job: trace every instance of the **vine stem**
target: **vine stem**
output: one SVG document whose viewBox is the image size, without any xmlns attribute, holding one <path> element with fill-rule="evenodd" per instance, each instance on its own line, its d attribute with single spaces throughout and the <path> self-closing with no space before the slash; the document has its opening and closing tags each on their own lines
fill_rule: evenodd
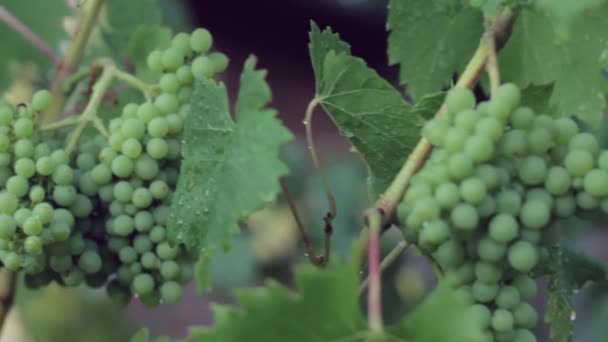
<svg viewBox="0 0 608 342">
<path fill-rule="evenodd" d="M 67 52 L 58 66 L 56 75 L 51 88 L 51 92 L 53 96 L 53 101 L 50 108 L 41 117 L 41 122 L 46 123 L 50 122 L 62 113 L 67 97 L 63 90 L 63 85 L 64 81 L 74 69 L 76 69 L 80 63 L 91 34 L 101 11 L 104 0 L 88 0 L 78 22 L 76 34 L 72 36 Z"/>
<path fill-rule="evenodd" d="M 17 273 L 14 272 L 7 269 L 3 269 L 1 275 L 1 279 L 2 283 L 0 289 L 0 331 L 3 331 L 4 325 L 13 303 L 15 298 L 17 286 Z"/>
<path fill-rule="evenodd" d="M 4 22 L 8 26 L 18 33 L 27 41 L 33 46 L 44 54 L 53 64 L 57 65 L 60 63 L 60 59 L 55 53 L 52 48 L 25 24 L 15 16 L 7 9 L 3 6 L 0 6 L 0 21 Z"/>
<path fill-rule="evenodd" d="M 397 261 L 400 255 L 407 249 L 408 245 L 407 241 L 403 240 L 396 245 L 384 258 L 380 264 L 380 272 L 382 273 L 396 261 Z M 359 289 L 360 295 L 364 292 L 367 287 L 369 283 L 369 276 L 361 284 Z"/>
<path fill-rule="evenodd" d="M 323 173 L 323 172 L 320 160 L 316 151 L 312 130 L 312 117 L 315 109 L 319 102 L 317 98 L 314 98 L 308 105 L 305 116 L 304 123 L 306 130 L 306 136 L 309 150 L 310 150 L 312 159 L 318 174 L 320 177 L 324 191 L 326 195 L 329 207 L 329 211 L 325 219 L 327 225 L 337 216 L 337 208 L 335 199 L 332 193 L 327 180 Z"/>
<path fill-rule="evenodd" d="M 488 47 L 488 55 L 486 65 L 486 71 L 488 75 L 490 82 L 490 88 L 491 94 L 494 94 L 499 87 L 501 82 L 499 67 L 496 50 L 495 34 L 494 30 L 491 29 L 492 25 L 492 20 L 486 20 L 486 26 L 487 28 L 484 35 L 484 38 Z"/>
<path fill-rule="evenodd" d="M 368 300 L 368 316 L 369 328 L 372 333 L 380 335 L 383 333 L 383 325 L 381 283 L 380 250 L 380 238 L 382 219 L 382 215 L 377 209 L 371 209 L 367 215 L 367 221 L 369 228 L 369 242 L 368 263 L 369 267 L 368 276 L 369 281 Z"/>
</svg>

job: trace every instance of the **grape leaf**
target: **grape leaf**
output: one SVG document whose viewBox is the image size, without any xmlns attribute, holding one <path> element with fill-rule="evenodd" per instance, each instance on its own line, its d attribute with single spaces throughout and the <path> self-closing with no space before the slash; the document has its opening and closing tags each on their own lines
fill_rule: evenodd
<svg viewBox="0 0 608 342">
<path fill-rule="evenodd" d="M 271 91 L 264 79 L 267 72 L 255 70 L 256 59 L 252 57 L 245 62 L 236 109 L 236 120 L 232 120 L 229 114 L 227 92 L 224 85 L 218 85 L 212 80 L 199 81 L 196 85 L 191 104 L 191 112 L 186 121 L 184 136 L 182 166 L 169 220 L 168 233 L 171 241 L 183 243 L 190 248 L 200 249 L 203 259 L 208 258 L 221 248 L 228 249 L 234 236 L 239 230 L 238 222 L 254 212 L 274 202 L 279 189 L 278 179 L 289 171 L 279 157 L 280 147 L 292 139 L 291 133 L 275 117 L 277 111 L 265 107 L 271 99 Z M 198 277 L 202 280 L 207 279 L 208 268 L 202 271 L 199 267 Z"/>
<path fill-rule="evenodd" d="M 554 31 L 548 18 L 540 12 L 524 8 L 515 23 L 512 36 L 499 56 L 504 81 L 516 83 L 523 88 L 531 84 L 545 84 L 555 82 L 554 90 L 549 105 L 557 110 L 557 114 L 564 115 L 577 114 L 580 118 L 593 126 L 597 125 L 601 118 L 601 112 L 605 105 L 604 93 L 608 88 L 608 82 L 602 75 L 600 69 L 608 64 L 608 53 L 606 49 L 605 34 L 608 29 L 608 17 L 603 14 L 608 12 L 608 3 L 597 10 L 578 17 L 572 24 L 572 33 L 576 38 L 560 44 L 555 42 Z"/>
<path fill-rule="evenodd" d="M 388 26 L 390 30 L 388 41 L 389 63 L 394 64 L 399 64 L 401 68 L 400 77 L 402 83 L 407 82 L 407 90 L 418 101 L 422 96 L 431 92 L 435 92 L 450 84 L 454 72 L 463 69 L 477 47 L 483 32 L 483 21 L 481 11 L 470 8 L 463 8 L 460 2 L 450 1 L 449 6 L 440 6 L 432 1 L 424 0 L 390 0 L 389 7 Z"/>
<path fill-rule="evenodd" d="M 573 318 L 576 314 L 572 308 L 572 301 L 573 293 L 589 281 L 597 281 L 606 279 L 608 269 L 605 264 L 573 249 L 562 244 L 559 244 L 552 247 L 550 251 L 550 258 L 548 284 L 549 297 L 546 310 L 545 318 L 546 322 L 550 324 L 551 334 L 556 342 L 567 342 L 571 340 L 573 328 Z"/>
<path fill-rule="evenodd" d="M 483 334 L 483 328 L 476 316 L 472 315 L 467 311 L 468 307 L 447 284 L 441 283 L 434 290 L 425 301 L 415 308 L 416 310 L 390 330 L 396 336 L 403 337 L 406 341 L 421 342 L 432 342 L 441 341 L 460 342 L 481 341 Z"/>
<path fill-rule="evenodd" d="M 157 49 L 162 49 L 169 46 L 172 38 L 172 33 L 170 29 L 162 26 L 140 26 L 132 33 L 126 49 L 126 56 L 134 63 L 137 77 L 145 81 L 151 82 L 157 80 L 160 73 L 150 70 L 147 64 L 147 57 L 149 53 Z"/>
<path fill-rule="evenodd" d="M 436 95 L 421 102 L 419 107 L 408 104 L 397 90 L 366 65 L 365 61 L 349 54 L 348 44 L 341 41 L 329 28 L 321 32 L 313 22 L 310 37 L 310 48 L 311 58 L 315 73 L 317 86 L 315 99 L 330 116 L 340 130 L 341 134 L 350 140 L 353 145 L 365 159 L 370 169 L 370 191 L 374 199 L 386 189 L 419 139 L 419 129 L 429 112 L 435 112 L 439 106 Z"/>
<path fill-rule="evenodd" d="M 606 0 L 579 0 L 575 1 L 567 0 L 536 0 L 534 4 L 537 8 L 549 17 L 557 34 L 557 39 L 563 41 L 571 39 L 570 36 L 571 25 L 575 22 L 578 17 L 591 10 L 596 10 L 601 4 L 606 2 Z"/>
<path fill-rule="evenodd" d="M 308 265 L 300 266 L 296 269 L 295 281 L 298 292 L 296 295 L 274 281 L 269 281 L 265 287 L 237 291 L 238 308 L 218 305 L 213 306 L 215 324 L 211 327 L 192 328 L 190 340 L 195 341 L 305 342 L 316 341 L 322 342 L 335 341 L 366 341 L 369 336 L 364 318 L 359 305 L 359 272 L 354 262 L 324 270 Z M 455 292 L 445 285 L 440 285 L 428 297 L 410 316 L 401 319 L 396 325 L 387 327 L 388 336 L 385 341 L 434 342 L 439 341 L 462 342 L 480 341 L 482 329 L 475 318 L 468 314 L 466 304 L 460 301 Z"/>
<path fill-rule="evenodd" d="M 106 16 L 107 25 L 102 28 L 102 37 L 107 47 L 114 57 L 118 62 L 124 62 L 129 44 L 132 36 L 141 25 L 155 26 L 161 23 L 161 17 L 159 8 L 156 0 L 132 0 L 128 1 L 120 0 L 106 0 Z"/>
<path fill-rule="evenodd" d="M 65 0 L 51 0 L 34 2 L 21 0 L 3 0 L 0 5 L 10 12 L 26 25 L 53 49 L 57 48 L 60 42 L 66 35 L 62 25 L 62 19 L 71 14 L 69 9 Z M 3 46 L 2 53 L 0 53 L 0 74 L 4 76 L 0 78 L 0 90 L 4 90 L 12 78 L 8 76 L 11 64 L 15 62 L 36 62 L 40 69 L 45 71 L 52 65 L 43 53 L 35 48 L 21 36 L 3 22 L 0 22 L 0 40 Z"/>
<path fill-rule="evenodd" d="M 537 113 L 541 113 L 550 111 L 549 100 L 553 91 L 554 87 L 553 82 L 548 84 L 543 84 L 539 85 L 531 84 L 526 88 L 522 89 L 521 94 L 522 95 L 521 100 L 522 104 L 531 108 Z"/>
</svg>

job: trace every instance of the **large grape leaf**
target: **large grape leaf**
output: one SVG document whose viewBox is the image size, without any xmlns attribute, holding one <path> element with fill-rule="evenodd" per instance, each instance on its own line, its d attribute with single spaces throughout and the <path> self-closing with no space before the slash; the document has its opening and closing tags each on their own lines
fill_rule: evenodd
<svg viewBox="0 0 608 342">
<path fill-rule="evenodd" d="M 168 228 L 169 237 L 174 242 L 184 243 L 190 248 L 199 248 L 205 261 L 219 249 L 228 249 L 234 236 L 239 230 L 238 222 L 254 212 L 272 203 L 280 189 L 277 180 L 289 171 L 279 157 L 280 147 L 292 139 L 291 133 L 275 118 L 276 111 L 266 107 L 271 99 L 271 91 L 264 79 L 267 72 L 255 70 L 255 58 L 250 58 L 245 62 L 236 108 L 235 122 L 230 117 L 227 94 L 224 85 L 218 85 L 212 80 L 199 81 L 196 85 L 191 104 L 191 112 L 186 121 L 183 146 L 183 158 L 179 180 L 173 202 Z M 199 268 L 199 279 L 207 279 L 208 267 Z"/>
<path fill-rule="evenodd" d="M 575 1 L 569 0 L 537 0 L 533 3 L 537 8 L 546 14 L 550 19 L 556 31 L 558 40 L 567 40 L 572 38 L 570 30 L 572 25 L 578 17 L 591 10 L 596 10 L 601 4 L 606 2 L 606 0 L 579 0 Z M 574 39 L 578 39 L 578 37 L 574 37 Z"/>
<path fill-rule="evenodd" d="M 213 307 L 215 322 L 213 326 L 192 329 L 190 340 L 203 342 L 238 341 L 263 342 L 332 342 L 344 342 L 367 341 L 369 337 L 367 325 L 361 312 L 358 287 L 359 279 L 358 269 L 354 263 L 325 270 L 308 265 L 301 266 L 296 269 L 295 281 L 298 292 L 294 293 L 273 281 L 269 281 L 265 287 L 238 291 L 236 295 L 239 307 L 233 307 L 217 305 Z M 475 318 L 468 314 L 465 303 L 461 303 L 455 292 L 441 284 L 410 316 L 403 318 L 394 326 L 387 327 L 388 334 L 386 341 L 433 342 L 439 341 L 464 342 L 480 341 L 481 329 Z"/>
<path fill-rule="evenodd" d="M 462 70 L 476 49 L 483 32 L 483 20 L 481 11 L 466 7 L 455 1 L 443 1 L 446 5 L 440 5 L 433 1 L 425 0 L 390 0 L 389 5 L 388 27 L 391 31 L 388 40 L 388 48 L 389 60 L 390 64 L 399 64 L 401 68 L 400 78 L 402 82 L 407 83 L 408 92 L 417 100 L 426 94 L 438 91 L 449 85 L 455 72 Z"/>
<path fill-rule="evenodd" d="M 124 58 L 127 57 L 128 49 L 132 36 L 138 29 L 142 25 L 152 26 L 161 24 L 161 14 L 156 0 L 131 0 L 127 1 L 121 0 L 106 0 L 105 13 L 106 21 L 106 25 L 102 27 L 102 33 L 103 39 L 109 51 L 118 62 L 122 63 Z"/>
<path fill-rule="evenodd" d="M 66 34 L 62 26 L 62 21 L 65 16 L 70 15 L 70 11 L 65 0 L 48 0 L 44 1 L 22 0 L 1 0 L 0 5 L 10 12 L 26 25 L 53 49 L 58 50 L 59 44 Z M 38 64 L 42 73 L 46 73 L 51 64 L 44 54 L 35 48 L 21 36 L 3 22 L 0 22 L 0 40 L 3 46 L 0 56 L 0 91 L 4 90 L 11 80 L 9 70 L 12 63 L 34 62 Z"/>
<path fill-rule="evenodd" d="M 512 81 L 523 87 L 532 84 L 544 84 L 555 82 L 554 90 L 550 102 L 551 107 L 556 109 L 560 115 L 577 114 L 581 119 L 592 125 L 597 125 L 601 118 L 601 112 L 605 105 L 604 94 L 608 87 L 608 82 L 602 75 L 600 69 L 608 64 L 608 48 L 605 34 L 608 30 L 608 4 L 604 4 L 600 8 L 576 17 L 571 24 L 573 38 L 560 43 L 556 41 L 553 27 L 549 18 L 539 10 L 523 9 L 515 24 L 511 38 L 500 53 L 500 64 L 504 81 Z"/>
<path fill-rule="evenodd" d="M 575 291 L 579 289 L 586 283 L 590 281 L 598 281 L 607 279 L 608 269 L 605 264 L 573 249 L 563 245 L 556 245 L 551 248 L 551 261 L 548 265 L 549 269 L 548 285 L 549 297 L 546 310 L 545 319 L 550 325 L 552 338 L 557 342 L 568 342 L 571 340 L 573 328 L 573 319 L 577 316 L 572 307 L 572 298 Z"/>
<path fill-rule="evenodd" d="M 315 99 L 331 117 L 341 132 L 365 158 L 370 170 L 370 188 L 373 199 L 382 193 L 390 183 L 419 139 L 419 131 L 425 117 L 439 108 L 441 94 L 434 94 L 429 98 L 422 100 L 420 107 L 410 105 L 396 89 L 365 64 L 365 60 L 349 55 L 349 46 L 328 28 L 321 32 L 313 22 L 310 37 L 310 54 L 315 73 L 317 86 Z"/>
</svg>

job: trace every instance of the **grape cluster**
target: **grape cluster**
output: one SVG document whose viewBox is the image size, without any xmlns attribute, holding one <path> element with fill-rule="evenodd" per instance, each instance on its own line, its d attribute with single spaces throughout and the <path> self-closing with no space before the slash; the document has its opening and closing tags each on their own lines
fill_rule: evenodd
<svg viewBox="0 0 608 342">
<path fill-rule="evenodd" d="M 428 121 L 423 130 L 423 135 L 434 146 L 429 159 L 414 177 L 398 209 L 398 216 L 407 239 L 415 244 L 437 265 L 446 281 L 471 305 L 471 309 L 485 326 L 487 341 L 537 341 L 530 330 L 537 324 L 537 311 L 525 301 L 536 295 L 537 289 L 533 276 L 543 271 L 536 267 L 548 257 L 549 248 L 559 238 L 559 220 L 577 213 L 598 209 L 608 212 L 608 151 L 601 151 L 595 135 L 581 131 L 575 121 L 566 117 L 555 118 L 520 105 L 520 91 L 514 84 L 502 84 L 489 101 L 477 104 L 474 95 L 466 89 L 453 89 L 446 97 L 448 115 Z"/>
<path fill-rule="evenodd" d="M 168 49 L 150 52 L 147 61 L 150 69 L 160 74 L 154 95 L 142 103 L 128 103 L 123 106 L 121 115 L 108 122 L 109 137 L 99 134 L 80 139 L 72 156 L 60 147 L 73 130 L 66 129 L 47 134 L 37 127 L 36 116 L 50 105 L 53 96 L 47 91 L 40 91 L 33 96 L 31 103 L 14 108 L 7 105 L 0 106 L 0 259 L 7 269 L 25 271 L 27 285 L 34 287 L 42 286 L 54 281 L 65 286 L 77 286 L 84 283 L 91 287 L 105 287 L 110 297 L 125 305 L 136 294 L 146 305 L 155 306 L 161 302 L 176 303 L 182 296 L 182 286 L 191 280 L 196 256 L 182 245 L 171 245 L 166 236 L 166 227 L 172 198 L 179 176 L 183 127 L 190 110 L 190 100 L 196 80 L 212 77 L 227 68 L 228 60 L 224 54 L 209 51 L 212 45 L 212 36 L 202 27 L 189 34 L 181 33 L 175 35 Z"/>
<path fill-rule="evenodd" d="M 84 275 L 99 272 L 102 258 L 95 251 L 89 250 L 82 244 L 82 248 L 62 249 L 57 246 L 68 244 L 76 233 L 75 218 L 88 216 L 93 210 L 92 201 L 86 196 L 79 193 L 74 185 L 75 171 L 70 165 L 70 158 L 64 149 L 54 147 L 55 143 L 37 132 L 36 115 L 48 107 L 52 98 L 48 91 L 40 91 L 33 96 L 30 104 L 23 104 L 16 108 L 3 104 L 0 109 L 0 259 L 6 268 L 14 271 L 22 269 L 30 276 L 53 273 L 57 277 L 62 277 L 63 272 L 74 266 L 74 271 Z M 64 267 L 68 262 L 70 267 Z"/>
</svg>

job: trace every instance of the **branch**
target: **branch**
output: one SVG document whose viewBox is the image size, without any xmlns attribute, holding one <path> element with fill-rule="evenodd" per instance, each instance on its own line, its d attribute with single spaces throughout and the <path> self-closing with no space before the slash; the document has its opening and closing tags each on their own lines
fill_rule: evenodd
<svg viewBox="0 0 608 342">
<path fill-rule="evenodd" d="M 382 215 L 377 209 L 370 209 L 367 215 L 367 225 L 369 228 L 369 235 L 368 264 L 369 270 L 368 274 L 369 280 L 368 303 L 368 318 L 370 331 L 382 335 L 383 329 L 381 281 L 380 256 L 380 238 Z"/>
<path fill-rule="evenodd" d="M 7 269 L 2 269 L 1 279 L 2 283 L 0 289 L 0 331 L 3 331 L 4 323 L 5 323 L 15 298 L 17 286 L 17 273 L 14 272 Z"/>
<path fill-rule="evenodd" d="M 393 262 L 397 261 L 400 255 L 407 249 L 408 245 L 407 241 L 403 240 L 398 244 L 390 251 L 388 255 L 385 256 L 380 265 L 380 273 L 384 272 L 387 268 L 391 266 Z M 360 294 L 364 292 L 367 287 L 369 283 L 369 276 L 361 284 L 359 288 Z"/>
<path fill-rule="evenodd" d="M 322 267 L 328 263 L 330 256 L 331 245 L 330 244 L 330 239 L 332 232 L 331 225 L 325 225 L 324 251 L 323 255 L 317 256 L 313 248 L 308 234 L 299 216 L 295 203 L 285 182 L 284 179 L 280 179 L 279 181 L 286 200 L 289 206 L 304 244 L 304 247 L 306 251 L 306 255 L 312 264 Z"/>
<path fill-rule="evenodd" d="M 3 22 L 19 34 L 34 47 L 44 53 L 49 60 L 55 65 L 59 65 L 60 61 L 59 57 L 55 53 L 46 43 L 25 24 L 21 21 L 3 6 L 0 6 L 0 21 Z"/>
<path fill-rule="evenodd" d="M 488 56 L 486 66 L 486 70 L 489 77 L 491 94 L 494 94 L 499 87 L 501 83 L 501 81 L 497 56 L 495 36 L 495 32 L 492 28 L 493 22 L 492 20 L 486 20 L 486 29 L 483 40 L 484 38 L 488 47 Z"/>
<path fill-rule="evenodd" d="M 50 122 L 62 113 L 67 98 L 63 90 L 63 84 L 65 79 L 77 68 L 80 63 L 91 34 L 101 11 L 104 0 L 89 0 L 78 21 L 76 34 L 72 37 L 66 53 L 58 67 L 57 72 L 51 90 L 53 97 L 51 108 L 42 115 L 41 122 L 46 123 Z"/>
</svg>

